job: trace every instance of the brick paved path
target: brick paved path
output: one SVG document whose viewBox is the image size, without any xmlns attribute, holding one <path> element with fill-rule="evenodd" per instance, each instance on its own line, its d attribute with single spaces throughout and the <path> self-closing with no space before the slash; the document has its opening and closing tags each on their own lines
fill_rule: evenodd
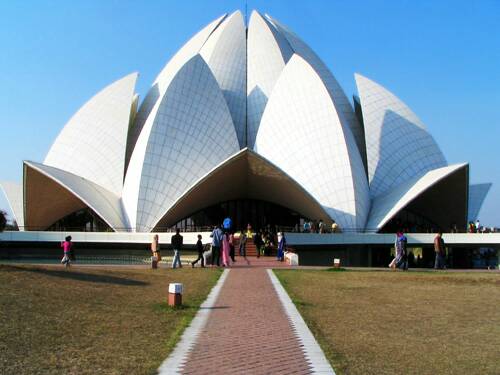
<svg viewBox="0 0 500 375">
<path fill-rule="evenodd" d="M 236 268 L 232 268 L 221 290 L 216 303 L 209 316 L 206 326 L 199 335 L 197 341 L 188 357 L 182 373 L 187 374 L 307 374 L 311 372 L 300 345 L 285 314 L 282 306 L 267 274 L 265 268 Z"/>
</svg>

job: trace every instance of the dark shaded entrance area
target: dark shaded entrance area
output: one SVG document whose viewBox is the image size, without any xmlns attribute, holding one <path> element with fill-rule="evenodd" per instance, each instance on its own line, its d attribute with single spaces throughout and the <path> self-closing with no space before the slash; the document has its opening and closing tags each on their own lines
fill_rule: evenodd
<svg viewBox="0 0 500 375">
<path fill-rule="evenodd" d="M 87 207 L 69 214 L 56 222 L 46 229 L 48 231 L 72 231 L 95 232 L 108 232 L 113 231 L 94 211 Z"/>
<path fill-rule="evenodd" d="M 298 213 L 305 218 L 322 219 L 327 226 L 331 226 L 331 219 L 321 204 L 315 199 L 297 182 L 266 159 L 250 150 L 244 149 L 222 164 L 192 187 L 169 208 L 165 214 L 153 227 L 153 231 L 164 231 L 177 225 L 182 228 L 218 224 L 227 216 L 231 216 L 237 227 L 251 222 L 254 228 L 264 225 L 273 225 L 288 227 L 294 226 L 298 221 L 293 213 Z M 242 202 L 238 208 L 231 205 L 233 201 Z M 251 203 L 252 201 L 265 202 L 273 202 L 273 206 L 268 203 Z M 196 214 L 204 211 L 205 218 Z M 262 215 L 256 214 L 260 210 Z"/>
<path fill-rule="evenodd" d="M 267 201 L 248 199 L 238 199 L 224 202 L 210 206 L 201 210 L 178 222 L 175 226 L 185 230 L 196 230 L 209 229 L 215 225 L 221 224 L 225 217 L 230 217 L 233 222 L 233 229 L 237 231 L 246 228 L 249 222 L 253 229 L 264 229 L 293 231 L 298 230 L 300 223 L 301 215 L 288 208 Z"/>
</svg>

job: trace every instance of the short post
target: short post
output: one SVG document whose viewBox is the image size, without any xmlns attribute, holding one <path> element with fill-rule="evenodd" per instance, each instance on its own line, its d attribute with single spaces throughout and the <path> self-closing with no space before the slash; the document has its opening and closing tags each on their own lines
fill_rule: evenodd
<svg viewBox="0 0 500 375">
<path fill-rule="evenodd" d="M 338 258 L 334 258 L 334 268 L 340 268 L 340 259 Z"/>
<path fill-rule="evenodd" d="M 182 305 L 183 284 L 179 283 L 170 283 L 169 286 L 168 301 L 168 305 L 171 306 L 178 306 Z"/>
</svg>

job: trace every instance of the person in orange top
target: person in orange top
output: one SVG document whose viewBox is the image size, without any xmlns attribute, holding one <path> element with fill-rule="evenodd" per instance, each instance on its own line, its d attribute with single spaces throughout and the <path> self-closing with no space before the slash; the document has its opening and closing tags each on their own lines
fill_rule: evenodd
<svg viewBox="0 0 500 375">
<path fill-rule="evenodd" d="M 156 262 L 156 265 L 152 265 L 153 269 L 154 267 L 155 269 L 161 260 L 160 247 L 159 241 L 159 237 L 158 234 L 155 234 L 153 238 L 153 240 L 151 244 L 151 250 L 153 258 L 153 262 Z"/>
</svg>

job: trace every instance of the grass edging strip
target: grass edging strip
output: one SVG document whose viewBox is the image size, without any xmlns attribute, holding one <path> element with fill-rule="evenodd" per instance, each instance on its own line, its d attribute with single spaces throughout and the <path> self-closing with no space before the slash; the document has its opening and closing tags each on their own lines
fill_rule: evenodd
<svg viewBox="0 0 500 375">
<path fill-rule="evenodd" d="M 179 341 L 172 352 L 161 365 L 158 370 L 158 374 L 162 375 L 179 373 L 186 360 L 189 353 L 195 344 L 199 334 L 205 326 L 212 307 L 213 307 L 230 270 L 225 268 L 217 283 L 212 289 L 207 298 L 201 305 L 196 315 L 191 322 L 191 324 L 186 328 Z"/>
<path fill-rule="evenodd" d="M 334 371 L 327 359 L 323 351 L 316 340 L 294 304 L 284 288 L 272 270 L 268 268 L 267 272 L 286 313 L 295 332 L 296 337 L 303 346 L 305 356 L 312 368 L 313 373 L 318 374 L 330 374 L 335 375 Z"/>
</svg>

